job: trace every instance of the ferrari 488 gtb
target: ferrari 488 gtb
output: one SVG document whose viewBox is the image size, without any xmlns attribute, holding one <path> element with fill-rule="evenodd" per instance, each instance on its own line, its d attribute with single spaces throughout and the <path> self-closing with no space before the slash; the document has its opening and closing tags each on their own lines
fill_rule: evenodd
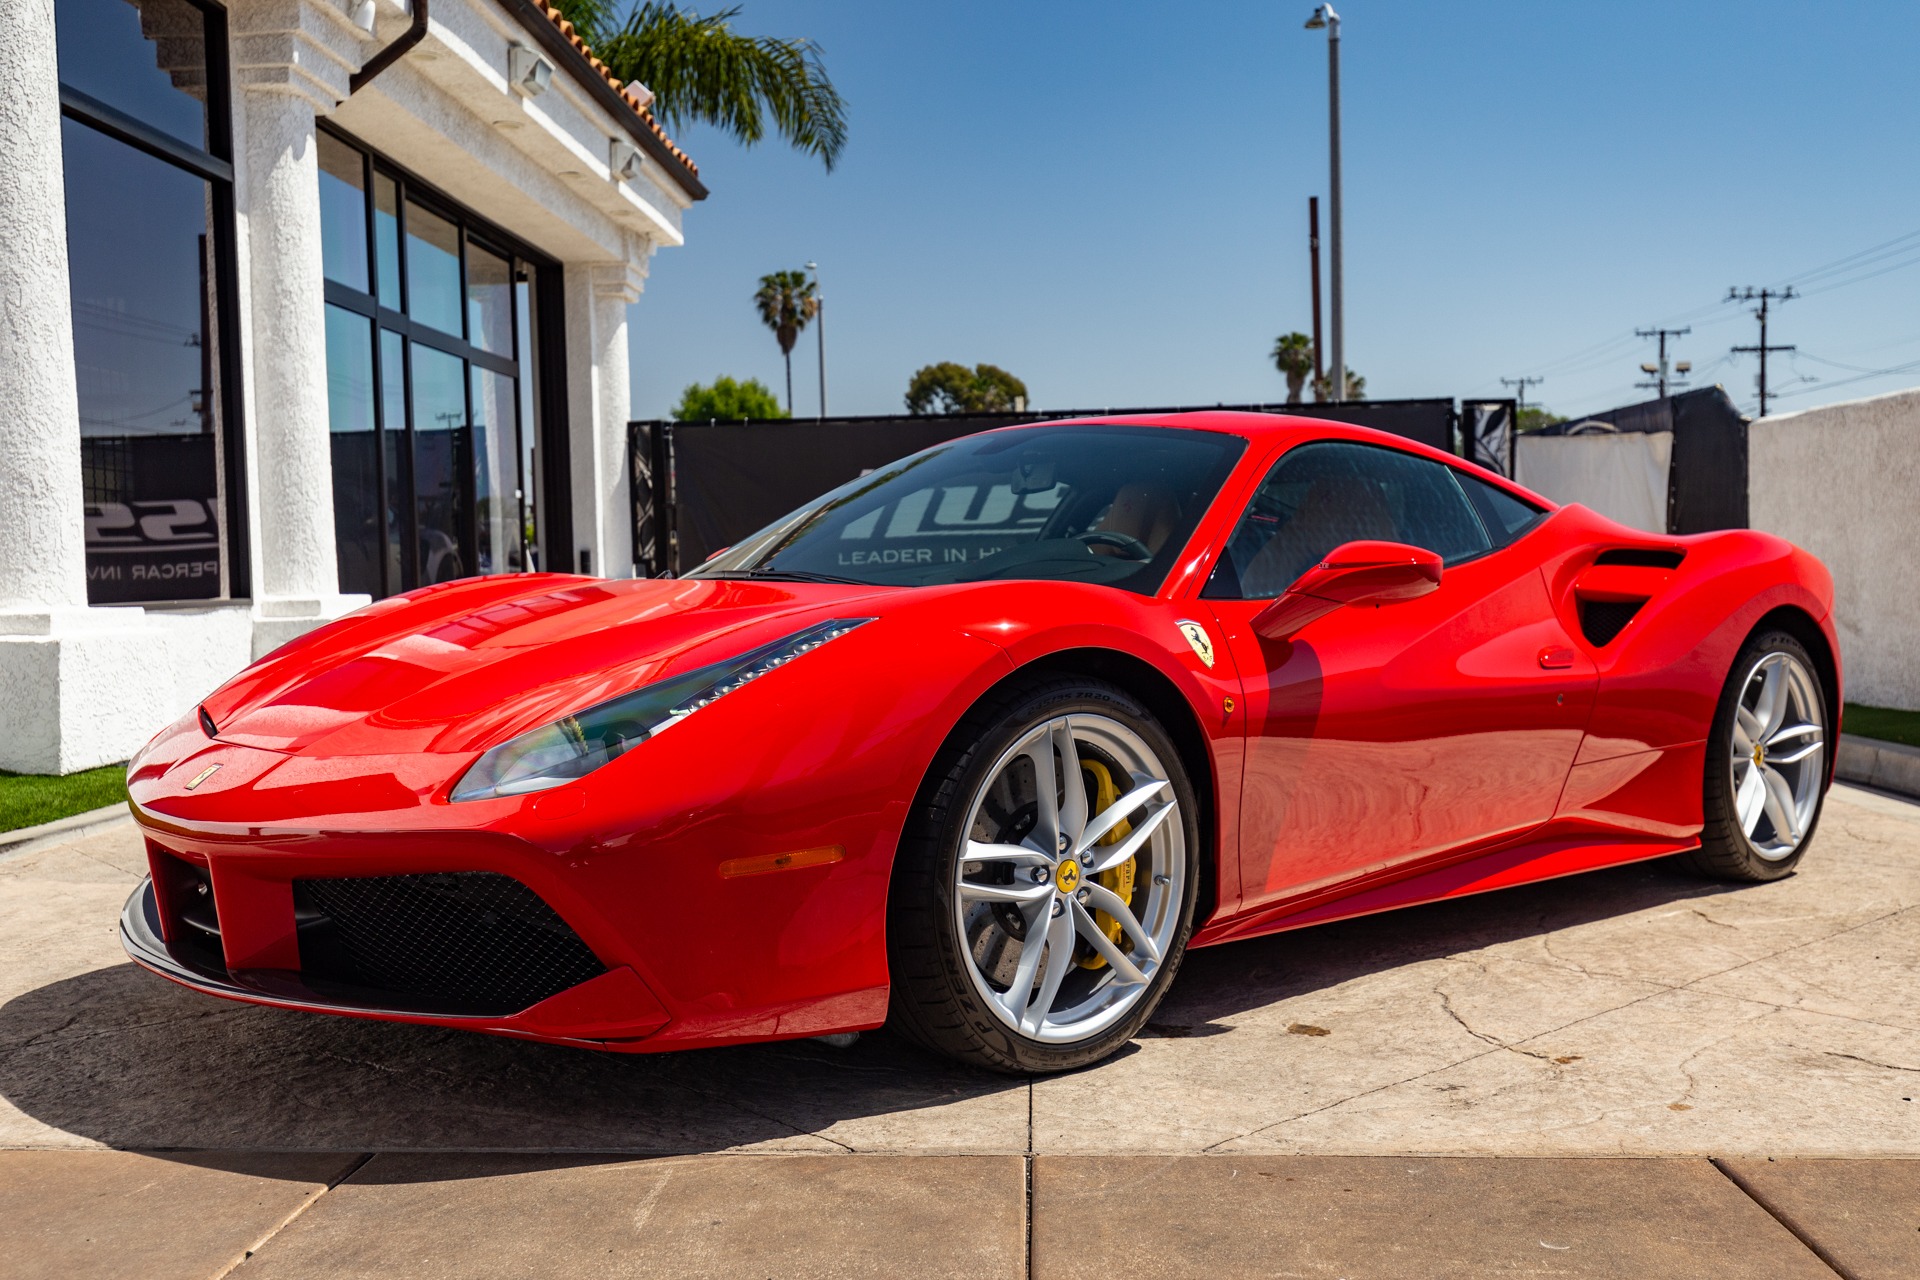
<svg viewBox="0 0 1920 1280">
<path fill-rule="evenodd" d="M 1097 1060 L 1138 1032 L 1191 947 L 1675 853 L 1709 875 L 1757 881 L 1788 875 L 1812 838 L 1828 783 L 1841 686 L 1828 573 L 1808 554 L 1758 531 L 1675 537 L 1642 534 L 1399 438 L 1319 420 L 1204 413 L 1010 427 L 937 446 L 849 483 L 674 580 L 606 581 L 552 574 L 482 577 L 387 598 L 289 644 L 228 683 L 141 752 L 128 779 L 152 870 L 123 913 L 124 945 L 143 966 L 203 992 L 261 1003 L 639 1052 L 895 1027 L 936 1050 L 1007 1071 L 1054 1071 Z"/>
</svg>

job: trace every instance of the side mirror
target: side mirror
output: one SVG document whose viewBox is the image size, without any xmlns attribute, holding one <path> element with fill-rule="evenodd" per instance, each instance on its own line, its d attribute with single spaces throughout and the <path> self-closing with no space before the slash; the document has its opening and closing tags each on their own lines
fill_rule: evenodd
<svg viewBox="0 0 1920 1280">
<path fill-rule="evenodd" d="M 1410 545 L 1380 541 L 1355 541 L 1341 545 L 1300 576 L 1287 591 L 1254 618 L 1251 625 L 1258 634 L 1269 640 L 1287 640 L 1309 623 L 1344 605 L 1361 603 L 1382 604 L 1417 598 L 1438 588 L 1443 574 L 1442 558 L 1436 553 Z"/>
</svg>

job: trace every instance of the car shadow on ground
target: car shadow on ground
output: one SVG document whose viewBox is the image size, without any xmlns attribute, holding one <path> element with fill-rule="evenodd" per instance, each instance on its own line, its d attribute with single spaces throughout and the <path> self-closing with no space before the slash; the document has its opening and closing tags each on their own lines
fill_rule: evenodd
<svg viewBox="0 0 1920 1280">
<path fill-rule="evenodd" d="M 527 1043 L 456 1031 L 266 1009 L 201 996 L 125 963 L 71 977 L 21 995 L 0 1008 L 0 1096 L 26 1116 L 66 1134 L 120 1148 L 367 1151 L 446 1150 L 682 1154 L 756 1146 L 797 1151 L 1023 1149 L 1028 1121 L 1025 1081 L 950 1064 L 882 1031 L 842 1050 L 807 1041 L 657 1055 L 621 1055 Z M 1382 971 L 1725 890 L 1664 860 L 1198 951 L 1190 956 L 1148 1034 L 1194 1037 L 1196 1054 L 1234 1015 Z"/>
</svg>

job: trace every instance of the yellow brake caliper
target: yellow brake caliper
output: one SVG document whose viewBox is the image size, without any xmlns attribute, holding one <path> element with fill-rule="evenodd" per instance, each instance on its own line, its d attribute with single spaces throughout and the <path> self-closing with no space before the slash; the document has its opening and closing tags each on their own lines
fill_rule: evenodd
<svg viewBox="0 0 1920 1280">
<path fill-rule="evenodd" d="M 1095 761 L 1081 761 L 1081 768 L 1095 783 L 1091 811 L 1096 814 L 1104 812 L 1119 800 L 1121 792 L 1105 764 Z M 1131 858 L 1118 866 L 1097 876 L 1096 880 L 1124 902 L 1131 902 L 1136 880 L 1136 859 Z M 1113 942 L 1125 950 L 1123 926 L 1105 911 L 1093 912 L 1095 923 Z M 1123 840 L 1131 831 L 1130 823 L 1123 821 L 1097 843 L 1102 846 L 1110 846 Z M 1091 969 L 1103 968 L 1107 962 L 1096 952 L 1091 952 L 1077 961 L 1080 967 Z"/>
</svg>

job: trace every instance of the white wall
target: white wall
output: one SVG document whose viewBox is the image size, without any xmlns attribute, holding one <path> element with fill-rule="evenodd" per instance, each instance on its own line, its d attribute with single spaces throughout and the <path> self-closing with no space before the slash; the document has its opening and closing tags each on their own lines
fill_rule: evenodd
<svg viewBox="0 0 1920 1280">
<path fill-rule="evenodd" d="M 1622 432 L 1572 436 L 1519 436 L 1516 442 L 1516 480 L 1561 505 L 1577 502 L 1627 526 L 1659 534 L 1667 530 L 1669 467 L 1673 437 L 1671 433 Z"/>
<path fill-rule="evenodd" d="M 1749 429 L 1750 524 L 1791 540 L 1819 556 L 1833 574 L 1847 700 L 1920 711 L 1920 388 L 1758 420 Z"/>
</svg>

